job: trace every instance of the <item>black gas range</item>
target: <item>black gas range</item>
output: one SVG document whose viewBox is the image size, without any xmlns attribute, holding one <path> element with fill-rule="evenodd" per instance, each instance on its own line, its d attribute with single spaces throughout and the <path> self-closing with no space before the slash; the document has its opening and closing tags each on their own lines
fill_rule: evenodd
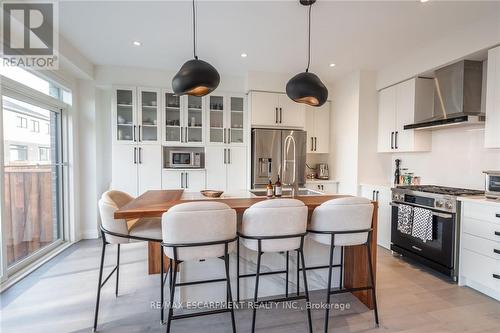
<svg viewBox="0 0 500 333">
<path fill-rule="evenodd" d="M 429 185 L 412 185 L 410 186 L 400 186 L 392 189 L 391 250 L 402 255 L 413 259 L 456 280 L 458 275 L 458 257 L 460 226 L 460 203 L 457 199 L 461 196 L 468 196 L 483 195 L 484 191 Z M 398 230 L 398 222 L 401 217 L 398 213 L 402 206 L 409 206 L 411 210 L 417 207 L 432 212 L 432 239 L 425 241 Z"/>
</svg>

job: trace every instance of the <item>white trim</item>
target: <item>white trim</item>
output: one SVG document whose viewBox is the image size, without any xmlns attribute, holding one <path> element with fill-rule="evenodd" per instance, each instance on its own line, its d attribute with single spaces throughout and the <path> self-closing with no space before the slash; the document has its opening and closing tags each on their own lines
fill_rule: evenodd
<svg viewBox="0 0 500 333">
<path fill-rule="evenodd" d="M 12 275 L 7 279 L 0 284 L 0 294 L 24 278 L 43 265 L 74 244 L 69 242 L 63 242 L 49 253 L 21 269 Z"/>
<path fill-rule="evenodd" d="M 0 149 L 0 212 L 0 266 L 0 283 L 3 283 L 7 278 L 7 257 L 6 244 L 1 236 L 6 234 L 5 225 L 2 221 L 4 218 L 3 200 L 4 192 L 4 154 L 3 149 L 4 151 L 3 126 L 3 115 L 0 115 L 0 142 L 1 140 Z M 0 109 L 3 110 L 2 97 L 2 86 L 0 83 Z"/>
</svg>

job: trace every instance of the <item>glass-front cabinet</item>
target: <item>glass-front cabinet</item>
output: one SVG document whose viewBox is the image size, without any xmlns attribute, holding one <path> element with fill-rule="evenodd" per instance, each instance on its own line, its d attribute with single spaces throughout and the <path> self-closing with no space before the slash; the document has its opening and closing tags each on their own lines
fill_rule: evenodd
<svg viewBox="0 0 500 333">
<path fill-rule="evenodd" d="M 204 129 L 203 131 L 204 121 L 202 97 L 190 96 L 178 96 L 166 90 L 163 94 L 164 116 L 165 121 L 164 140 L 165 144 L 198 144 L 203 143 Z"/>
<path fill-rule="evenodd" d="M 212 144 L 244 144 L 247 118 L 245 104 L 245 96 L 227 95 L 221 95 L 213 94 L 208 97 L 207 105 L 209 122 L 208 135 L 208 142 Z"/>
<path fill-rule="evenodd" d="M 115 89 L 115 106 L 114 123 L 116 124 L 115 129 L 115 139 L 117 142 L 132 143 L 136 140 L 136 108 L 136 91 L 133 87 L 129 89 Z"/>
<path fill-rule="evenodd" d="M 150 89 L 139 89 L 138 95 L 139 97 L 139 101 L 137 133 L 138 141 L 142 143 L 159 143 L 161 138 L 160 133 L 160 114 L 159 110 L 160 98 L 160 93 L 158 90 Z"/>
</svg>

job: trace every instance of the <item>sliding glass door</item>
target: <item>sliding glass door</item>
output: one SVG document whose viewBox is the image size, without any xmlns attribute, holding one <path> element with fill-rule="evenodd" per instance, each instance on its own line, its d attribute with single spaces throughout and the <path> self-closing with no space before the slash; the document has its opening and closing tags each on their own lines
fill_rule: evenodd
<svg viewBox="0 0 500 333">
<path fill-rule="evenodd" d="M 58 245 L 62 241 L 63 235 L 62 193 L 63 189 L 62 178 L 61 111 L 30 99 L 17 95 L 13 97 L 3 95 L 2 100 L 3 142 L 3 200 L 2 237 L 5 265 L 9 274 L 18 270 Z"/>
</svg>

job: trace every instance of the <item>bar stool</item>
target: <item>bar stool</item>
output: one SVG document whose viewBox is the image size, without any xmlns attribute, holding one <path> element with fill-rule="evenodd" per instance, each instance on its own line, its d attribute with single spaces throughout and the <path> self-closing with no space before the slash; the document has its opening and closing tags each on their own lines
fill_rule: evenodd
<svg viewBox="0 0 500 333">
<path fill-rule="evenodd" d="M 371 257 L 371 249 L 373 205 L 370 200 L 360 197 L 349 197 L 330 200 L 322 204 L 314 210 L 308 232 L 310 237 L 317 242 L 330 246 L 328 285 L 326 303 L 330 305 L 330 295 L 365 290 L 371 290 L 374 304 L 374 315 L 377 328 L 379 323 L 375 286 Z M 369 276 L 370 280 L 368 286 L 355 288 L 342 288 L 342 284 L 339 290 L 331 291 L 332 270 L 333 266 L 333 256 L 335 247 L 355 246 L 356 245 L 364 245 L 367 249 Z M 325 311 L 324 332 L 328 333 L 329 311 L 329 307 L 327 306 Z M 341 273 L 340 281 L 342 281 L 342 266 Z"/>
<path fill-rule="evenodd" d="M 305 294 L 296 296 L 270 300 L 266 300 L 266 302 L 280 302 L 292 300 L 305 299 L 309 304 L 309 296 L 303 251 L 304 239 L 306 232 L 308 210 L 301 200 L 289 199 L 274 199 L 259 202 L 253 205 L 244 212 L 243 218 L 239 232 L 240 242 L 247 248 L 253 251 L 257 251 L 257 265 L 255 277 L 255 283 L 252 324 L 252 332 L 255 332 L 256 311 L 256 307 L 258 303 L 258 291 L 260 275 L 261 258 L 263 253 L 270 252 L 283 252 L 294 251 L 298 251 L 298 265 L 302 260 L 302 266 Z M 307 311 L 309 332 L 312 332 L 312 322 L 310 309 L 308 306 Z M 252 275 L 240 276 L 238 268 L 237 277 L 239 286 L 239 281 L 241 277 L 247 277 Z M 288 255 L 287 257 L 287 267 L 288 265 Z"/>
<path fill-rule="evenodd" d="M 229 254 L 234 252 L 234 243 L 237 239 L 236 230 L 236 212 L 224 203 L 216 202 L 190 202 L 177 205 L 169 209 L 162 217 L 162 228 L 163 240 L 162 245 L 165 255 L 171 258 L 170 281 L 170 305 L 167 320 L 167 326 L 166 333 L 170 332 L 172 320 L 230 312 L 233 332 L 236 332 L 235 320 L 233 307 L 229 303 L 232 299 L 229 269 Z M 173 308 L 175 293 L 175 287 L 197 284 L 219 282 L 226 281 L 226 297 L 227 303 L 225 308 L 194 313 L 174 315 Z M 191 282 L 177 283 L 177 269 L 182 262 L 202 260 L 209 258 L 216 258 L 223 259 L 225 264 L 225 279 L 216 279 Z M 163 304 L 164 282 L 161 284 L 161 298 Z M 160 272 L 163 280 L 163 265 Z"/>
<path fill-rule="evenodd" d="M 102 242 L 102 246 L 96 303 L 93 330 L 95 332 L 97 328 L 98 315 L 100 299 L 101 289 L 116 271 L 116 275 L 115 296 L 118 296 L 119 273 L 120 257 L 120 245 L 138 241 L 146 241 L 161 242 L 161 224 L 159 218 L 144 218 L 131 220 L 119 219 L 114 218 L 115 211 L 122 207 L 134 199 L 134 198 L 126 193 L 119 191 L 106 191 L 98 202 L 101 220 L 100 229 Z M 117 244 L 117 258 L 116 265 L 106 278 L 102 282 L 106 244 Z M 163 268 L 163 257 L 161 254 L 161 264 Z"/>
</svg>

